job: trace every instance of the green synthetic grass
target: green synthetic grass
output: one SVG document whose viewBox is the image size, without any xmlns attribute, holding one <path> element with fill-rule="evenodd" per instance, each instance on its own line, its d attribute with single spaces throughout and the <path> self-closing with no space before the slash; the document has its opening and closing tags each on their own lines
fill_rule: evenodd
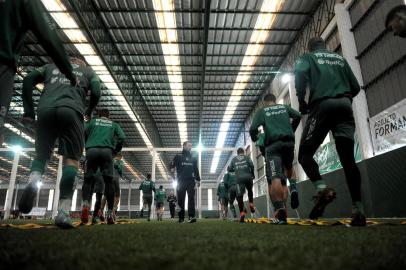
<svg viewBox="0 0 406 270">
<path fill-rule="evenodd" d="M 0 228 L 0 269 L 53 269 L 57 270 L 68 269 L 208 269 L 249 269 L 321 269 L 325 270 L 338 269 L 406 269 L 406 225 L 380 225 L 363 228 L 351 228 L 343 226 L 301 226 L 295 225 L 281 226 L 266 224 L 243 224 L 213 220 L 200 220 L 195 224 L 178 224 L 173 221 L 149 222 L 142 221 L 136 224 L 87 226 L 69 230 L 62 230 L 51 228 L 25 230 L 6 228 Z"/>
</svg>

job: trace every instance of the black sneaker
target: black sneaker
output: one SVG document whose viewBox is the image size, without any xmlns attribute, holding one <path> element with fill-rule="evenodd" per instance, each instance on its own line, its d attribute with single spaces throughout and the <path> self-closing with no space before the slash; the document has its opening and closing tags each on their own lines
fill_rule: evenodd
<svg viewBox="0 0 406 270">
<path fill-rule="evenodd" d="M 361 227 L 366 226 L 366 218 L 362 213 L 358 212 L 352 215 L 352 219 L 350 225 L 356 227 Z"/>
<path fill-rule="evenodd" d="M 183 218 L 179 218 L 179 221 L 177 222 L 181 223 L 185 223 L 185 220 Z"/>
<path fill-rule="evenodd" d="M 96 216 L 93 216 L 92 219 L 91 224 L 94 225 L 98 223 L 97 220 Z"/>
<path fill-rule="evenodd" d="M 291 208 L 293 209 L 297 209 L 299 206 L 299 198 L 298 191 L 296 190 L 292 190 L 290 195 L 291 197 Z"/>
<path fill-rule="evenodd" d="M 336 197 L 336 192 L 331 188 L 326 188 L 321 191 L 319 191 L 317 195 L 314 197 L 315 203 L 315 204 L 309 216 L 310 219 L 315 220 L 322 216 L 324 212 L 326 206 L 332 202 Z"/>
<path fill-rule="evenodd" d="M 188 223 L 196 223 L 197 221 L 198 220 L 194 217 L 190 217 L 188 221 Z"/>
<path fill-rule="evenodd" d="M 21 213 L 28 214 L 32 209 L 34 205 L 34 201 L 37 195 L 38 189 L 35 183 L 34 182 L 30 182 L 25 188 L 19 202 L 18 206 Z"/>
<path fill-rule="evenodd" d="M 279 209 L 277 212 L 276 217 L 278 221 L 276 224 L 281 225 L 286 225 L 287 223 L 287 215 L 285 209 Z"/>
</svg>

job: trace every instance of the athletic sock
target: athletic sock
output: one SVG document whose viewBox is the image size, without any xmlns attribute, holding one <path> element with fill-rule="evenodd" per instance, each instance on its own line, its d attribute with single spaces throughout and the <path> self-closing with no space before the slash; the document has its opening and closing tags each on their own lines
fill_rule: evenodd
<svg viewBox="0 0 406 270">
<path fill-rule="evenodd" d="M 361 201 L 355 201 L 357 202 L 353 202 L 353 211 L 352 209 L 353 214 L 356 213 L 362 213 L 360 214 L 365 215 L 364 207 Z"/>
<path fill-rule="evenodd" d="M 293 191 L 297 191 L 297 187 L 296 186 L 297 180 L 295 179 L 289 179 L 290 186 L 290 190 L 291 192 Z"/>
<path fill-rule="evenodd" d="M 77 173 L 78 169 L 74 166 L 65 166 L 63 169 L 60 185 L 60 200 L 64 199 L 68 199 L 72 200 L 73 192 L 73 187 Z"/>
<path fill-rule="evenodd" d="M 46 161 L 42 161 L 37 159 L 34 159 L 31 164 L 30 170 L 32 174 L 32 172 L 39 172 L 41 175 L 44 171 L 45 165 L 46 165 Z"/>
<path fill-rule="evenodd" d="M 312 181 L 313 184 L 317 191 L 317 192 L 321 191 L 327 187 L 327 186 L 324 180 L 323 179 L 319 179 L 321 180 Z"/>
<path fill-rule="evenodd" d="M 275 211 L 277 211 L 281 209 L 285 210 L 285 202 L 283 201 L 277 201 L 273 202 L 273 203 Z"/>
</svg>

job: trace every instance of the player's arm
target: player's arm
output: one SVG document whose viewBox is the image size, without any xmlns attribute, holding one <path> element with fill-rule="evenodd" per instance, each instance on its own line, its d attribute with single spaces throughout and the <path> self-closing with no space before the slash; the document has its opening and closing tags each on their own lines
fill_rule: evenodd
<svg viewBox="0 0 406 270">
<path fill-rule="evenodd" d="M 115 150 L 114 148 L 114 153 L 116 153 L 120 152 L 124 143 L 125 137 L 125 135 L 122 129 L 118 124 L 114 122 L 115 130 L 115 137 L 117 138 L 116 143 Z"/>
<path fill-rule="evenodd" d="M 217 196 L 220 197 L 220 183 L 217 188 Z"/>
<path fill-rule="evenodd" d="M 27 27 L 32 30 L 42 46 L 44 47 L 45 51 L 49 54 L 60 71 L 65 75 L 68 80 L 70 80 L 72 85 L 77 85 L 76 77 L 72 71 L 72 67 L 69 61 L 69 58 L 65 50 L 61 41 L 56 33 L 55 26 L 51 21 L 45 9 L 40 0 L 32 0 L 28 1 L 24 1 L 23 7 L 24 9 L 25 18 L 27 21 Z"/>
<path fill-rule="evenodd" d="M 32 97 L 34 88 L 38 83 L 44 82 L 45 78 L 45 75 L 44 77 L 46 67 L 44 66 L 43 66 L 31 72 L 25 77 L 23 81 L 22 94 L 22 99 L 23 103 L 24 111 L 23 117 L 32 118 L 30 119 L 35 120 L 35 114 L 34 105 Z"/>
<path fill-rule="evenodd" d="M 352 98 L 356 96 L 357 96 L 361 89 L 359 83 L 354 74 L 347 61 L 345 59 L 345 66 L 346 74 L 349 80 Z"/>
<path fill-rule="evenodd" d="M 264 125 L 264 119 L 263 110 L 261 109 L 259 109 L 256 113 L 251 124 L 249 131 L 250 136 L 252 141 L 254 142 L 258 140 L 258 128 L 262 125 Z"/>
<path fill-rule="evenodd" d="M 293 109 L 289 106 L 286 106 L 289 116 L 292 120 L 291 125 L 294 132 L 295 132 L 301 120 L 301 113 Z"/>
<path fill-rule="evenodd" d="M 230 166 L 230 172 L 235 172 L 235 167 L 234 158 L 231 162 L 229 168 Z"/>
<path fill-rule="evenodd" d="M 142 190 L 143 185 L 143 181 L 142 181 L 139 187 L 139 190 Z"/>
<path fill-rule="evenodd" d="M 85 116 L 89 118 L 89 120 L 91 116 L 93 111 L 97 105 L 100 99 L 101 95 L 101 84 L 99 79 L 97 75 L 92 71 L 92 73 L 90 77 L 90 100 L 89 105 L 86 111 Z"/>
<path fill-rule="evenodd" d="M 151 182 L 151 187 L 152 191 L 156 192 L 154 191 L 156 191 L 155 184 L 152 180 Z"/>
<path fill-rule="evenodd" d="M 310 65 L 308 61 L 305 56 L 301 56 L 296 62 L 295 67 L 295 85 L 298 99 L 299 103 L 299 111 L 303 114 L 307 114 L 308 112 L 308 107 L 306 101 L 305 103 L 306 89 L 307 85 L 309 81 L 310 75 Z"/>
<path fill-rule="evenodd" d="M 201 179 L 200 178 L 199 170 L 197 162 L 197 161 L 194 157 L 193 162 L 194 172 L 195 180 L 199 182 L 200 182 Z"/>
<path fill-rule="evenodd" d="M 226 188 L 227 190 L 229 188 L 228 181 L 228 175 L 230 174 L 226 173 L 223 178 L 223 181 Z"/>
<path fill-rule="evenodd" d="M 92 129 L 93 129 L 95 121 L 94 119 L 91 120 L 84 123 L 84 130 L 85 140 L 87 141 L 88 138 Z"/>
</svg>

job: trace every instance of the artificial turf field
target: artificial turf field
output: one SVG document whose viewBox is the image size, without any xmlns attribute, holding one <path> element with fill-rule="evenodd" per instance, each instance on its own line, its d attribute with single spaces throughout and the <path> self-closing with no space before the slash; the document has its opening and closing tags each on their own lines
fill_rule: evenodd
<svg viewBox="0 0 406 270">
<path fill-rule="evenodd" d="M 406 269 L 406 225 L 375 225 L 364 228 L 354 228 L 343 226 L 314 226 L 258 224 L 213 220 L 199 220 L 194 224 L 179 224 L 168 220 L 163 222 L 151 221 L 138 221 L 134 224 L 127 224 L 84 226 L 69 230 L 62 230 L 51 227 L 35 229 L 0 228 L 0 269 L 57 269 L 155 269 L 243 269 L 247 270 L 258 269 L 325 269 Z"/>
</svg>

